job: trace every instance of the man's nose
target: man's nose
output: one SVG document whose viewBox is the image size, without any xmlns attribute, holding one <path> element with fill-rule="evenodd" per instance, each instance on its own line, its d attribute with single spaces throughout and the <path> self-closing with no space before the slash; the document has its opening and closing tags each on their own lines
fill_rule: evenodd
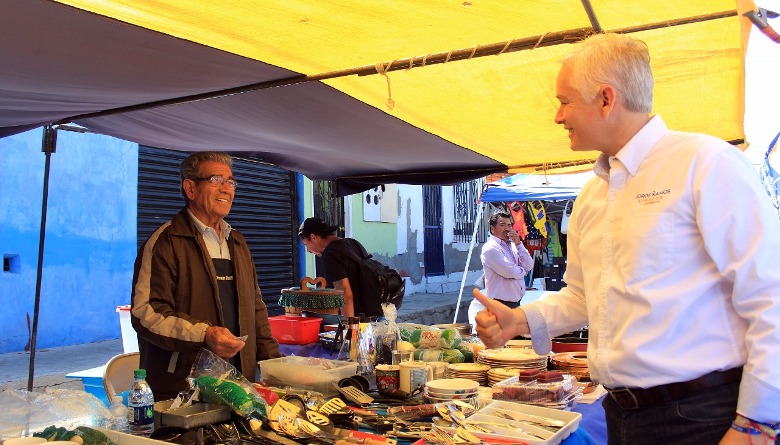
<svg viewBox="0 0 780 445">
<path fill-rule="evenodd" d="M 562 105 L 558 107 L 554 120 L 556 124 L 562 124 L 564 123 L 562 109 L 563 108 Z"/>
</svg>

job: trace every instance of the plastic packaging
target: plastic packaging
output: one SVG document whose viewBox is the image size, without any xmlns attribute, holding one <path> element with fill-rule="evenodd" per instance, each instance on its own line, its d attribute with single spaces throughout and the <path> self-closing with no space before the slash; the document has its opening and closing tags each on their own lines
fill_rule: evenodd
<svg viewBox="0 0 780 445">
<path fill-rule="evenodd" d="M 122 396 L 118 395 L 113 395 L 109 409 L 113 417 L 109 425 L 110 428 L 116 431 L 124 432 L 128 432 L 128 408 L 123 404 Z"/>
<path fill-rule="evenodd" d="M 267 404 L 254 387 L 234 366 L 211 351 L 204 348 L 199 351 L 189 376 L 195 383 L 198 392 L 198 399 L 205 402 L 230 406 L 235 413 L 244 417 L 261 418 L 267 415 Z"/>
<path fill-rule="evenodd" d="M 316 391 L 327 397 L 339 395 L 334 386 L 341 379 L 355 375 L 357 370 L 357 362 L 352 362 L 326 359 L 314 357 L 305 357 L 289 356 L 275 359 L 264 360 L 257 362 L 261 372 L 261 380 L 266 384 L 281 387 L 288 386 L 302 390 Z"/>
<path fill-rule="evenodd" d="M 437 404 L 421 404 L 419 405 L 406 405 L 389 407 L 387 411 L 389 415 L 393 415 L 400 419 L 407 420 L 413 420 L 427 418 L 437 414 Z"/>
<path fill-rule="evenodd" d="M 357 373 L 364 376 L 373 374 L 376 357 L 376 348 L 374 332 L 374 323 L 359 323 L 358 354 L 357 358 L 358 364 Z"/>
<path fill-rule="evenodd" d="M 16 437 L 38 431 L 55 424 L 69 429 L 73 429 L 79 426 L 106 426 L 110 423 L 112 416 L 105 404 L 94 395 L 81 390 L 66 389 L 51 387 L 46 387 L 41 391 L 31 391 L 9 388 L 0 392 L 0 406 L 2 410 L 0 417 L 0 434 L 3 438 Z"/>
<path fill-rule="evenodd" d="M 378 337 L 382 340 L 378 342 L 377 360 L 377 364 L 392 364 L 392 351 L 396 350 L 398 342 L 401 340 L 399 327 L 396 322 L 397 316 L 397 308 L 392 304 L 383 302 L 382 307 L 386 322 L 381 322 L 376 330 Z"/>
<path fill-rule="evenodd" d="M 138 369 L 134 371 L 134 381 L 128 393 L 128 432 L 135 435 L 149 436 L 154 429 L 154 399 L 152 391 L 145 379 L 146 375 L 145 369 Z"/>
</svg>

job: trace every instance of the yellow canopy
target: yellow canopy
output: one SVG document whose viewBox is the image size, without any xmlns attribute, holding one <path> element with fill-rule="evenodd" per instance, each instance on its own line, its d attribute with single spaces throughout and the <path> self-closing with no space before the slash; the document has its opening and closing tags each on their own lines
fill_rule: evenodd
<svg viewBox="0 0 780 445">
<path fill-rule="evenodd" d="M 496 1 L 398 0 L 387 2 L 372 0 L 325 1 L 319 0 L 244 0 L 209 2 L 198 0 L 61 0 L 62 3 L 311 76 L 388 114 L 508 166 L 513 171 L 537 171 L 562 165 L 584 165 L 596 154 L 570 152 L 566 133 L 552 122 L 558 104 L 553 94 L 559 59 L 569 46 L 559 42 L 580 39 L 593 26 L 581 0 L 510 0 Z M 683 2 L 591 0 L 592 12 L 602 31 L 629 32 L 649 45 L 656 82 L 654 112 L 661 114 L 672 129 L 710 133 L 730 141 L 743 139 L 743 49 L 741 37 L 749 22 L 737 14 L 737 4 L 730 0 L 691 0 Z M 333 77 L 354 71 L 363 66 L 375 75 Z"/>
</svg>

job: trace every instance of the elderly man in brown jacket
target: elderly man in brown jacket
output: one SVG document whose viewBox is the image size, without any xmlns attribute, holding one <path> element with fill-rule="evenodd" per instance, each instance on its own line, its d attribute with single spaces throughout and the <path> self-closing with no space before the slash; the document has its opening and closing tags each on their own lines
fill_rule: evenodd
<svg viewBox="0 0 780 445">
<path fill-rule="evenodd" d="M 189 387 L 186 381 L 198 351 L 205 346 L 231 363 L 250 381 L 255 381 L 257 361 L 280 356 L 278 344 L 271 334 L 267 310 L 257 283 L 256 269 L 244 237 L 223 220 L 231 209 L 236 187 L 231 168 L 232 159 L 228 154 L 213 152 L 200 152 L 189 156 L 181 164 L 181 188 L 187 204 L 174 218 L 157 229 L 143 245 L 136 259 L 133 279 L 131 321 L 138 334 L 141 367 L 147 370 L 147 379 L 157 400 L 170 399 Z"/>
</svg>

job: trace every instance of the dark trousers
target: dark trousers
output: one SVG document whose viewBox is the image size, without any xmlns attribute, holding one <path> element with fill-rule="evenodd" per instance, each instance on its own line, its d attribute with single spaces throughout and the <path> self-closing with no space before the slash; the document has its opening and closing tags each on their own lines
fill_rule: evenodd
<svg viewBox="0 0 780 445">
<path fill-rule="evenodd" d="M 717 445 L 728 430 L 735 417 L 739 387 L 739 381 L 706 389 L 679 400 L 659 405 L 650 406 L 632 410 L 621 409 L 610 395 L 606 395 L 602 403 L 605 410 L 609 445 Z"/>
<path fill-rule="evenodd" d="M 516 308 L 520 306 L 520 302 L 511 302 L 498 299 L 495 299 L 495 301 L 497 301 L 512 309 Z"/>
</svg>

